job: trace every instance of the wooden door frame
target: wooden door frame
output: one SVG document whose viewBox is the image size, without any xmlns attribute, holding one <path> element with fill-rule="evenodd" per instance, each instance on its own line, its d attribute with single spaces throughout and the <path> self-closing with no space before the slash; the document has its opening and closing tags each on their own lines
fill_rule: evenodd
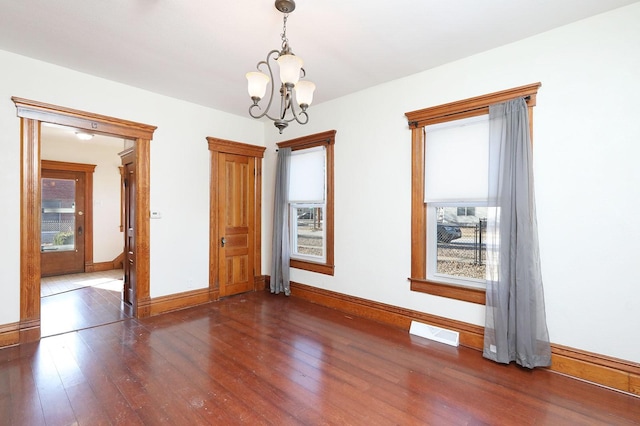
<svg viewBox="0 0 640 426">
<path fill-rule="evenodd" d="M 90 164 L 66 162 L 47 160 L 40 159 L 41 170 L 48 170 L 78 172 L 84 174 L 85 185 L 84 196 L 85 200 L 83 208 L 84 214 L 84 236 L 85 240 L 84 247 L 84 268 L 85 272 L 90 272 L 93 267 L 93 175 L 96 165 Z"/>
<path fill-rule="evenodd" d="M 133 315 L 138 318 L 149 316 L 148 310 L 139 305 L 149 305 L 150 297 L 149 219 L 150 205 L 150 142 L 157 127 L 16 97 L 11 97 L 16 106 L 21 128 L 20 185 L 21 198 L 20 203 L 20 307 L 19 340 L 22 343 L 39 340 L 41 335 L 40 322 L 40 272 L 41 169 L 41 122 L 51 123 L 88 131 L 93 133 L 134 140 L 135 161 L 138 172 L 138 178 L 136 196 L 136 245 L 140 258 L 136 266 L 137 282 L 137 307 Z"/>
<path fill-rule="evenodd" d="M 265 278 L 261 273 L 261 230 L 262 184 L 262 159 L 264 155 L 265 147 L 258 146 L 227 140 L 207 136 L 208 146 L 211 152 L 210 193 L 210 226 L 209 289 L 209 300 L 218 300 L 220 296 L 220 291 L 218 275 L 218 267 L 219 247 L 218 242 L 220 238 L 218 226 L 218 197 L 219 193 L 218 164 L 219 154 L 232 154 L 253 157 L 255 166 L 254 199 L 254 209 L 253 213 L 255 222 L 254 233 L 254 290 L 265 288 Z"/>
</svg>

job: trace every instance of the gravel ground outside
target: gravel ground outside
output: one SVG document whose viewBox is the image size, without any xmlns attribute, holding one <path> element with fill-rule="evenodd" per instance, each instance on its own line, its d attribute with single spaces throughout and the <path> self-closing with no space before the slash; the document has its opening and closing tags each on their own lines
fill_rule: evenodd
<svg viewBox="0 0 640 426">
<path fill-rule="evenodd" d="M 323 241 L 322 238 L 315 237 L 307 238 L 299 236 L 298 239 L 298 253 L 308 255 L 322 256 L 322 245 Z"/>
<path fill-rule="evenodd" d="M 474 256 L 475 250 L 465 249 L 461 249 L 438 247 L 437 264 L 437 272 L 443 274 L 451 275 L 470 278 L 484 279 L 486 269 L 484 264 L 476 266 Z"/>
</svg>

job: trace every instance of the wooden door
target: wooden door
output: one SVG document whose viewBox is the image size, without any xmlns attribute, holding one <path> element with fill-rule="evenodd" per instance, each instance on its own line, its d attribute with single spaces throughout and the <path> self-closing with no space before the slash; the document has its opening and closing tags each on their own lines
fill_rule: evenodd
<svg viewBox="0 0 640 426">
<path fill-rule="evenodd" d="M 124 224 L 124 239 L 123 284 L 123 299 L 125 303 L 134 306 L 136 299 L 136 268 L 135 231 L 136 191 L 137 187 L 136 176 L 136 171 L 133 150 L 125 153 L 121 154 L 123 168 L 124 214 L 123 222 Z"/>
<path fill-rule="evenodd" d="M 41 237 L 40 241 L 41 253 L 41 276 L 49 276 L 85 272 L 85 214 L 86 210 L 85 201 L 85 173 L 76 171 L 48 170 L 43 169 L 41 180 Z"/>
<path fill-rule="evenodd" d="M 255 166 L 254 157 L 224 153 L 219 153 L 218 160 L 218 234 L 220 236 L 218 258 L 218 277 L 220 285 L 220 296 L 227 296 L 254 290 L 255 214 L 254 216 Z"/>
</svg>

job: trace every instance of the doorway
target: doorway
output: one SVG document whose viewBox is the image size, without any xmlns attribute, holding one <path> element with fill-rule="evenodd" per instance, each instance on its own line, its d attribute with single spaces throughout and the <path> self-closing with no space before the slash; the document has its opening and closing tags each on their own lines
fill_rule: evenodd
<svg viewBox="0 0 640 426">
<path fill-rule="evenodd" d="M 49 336 L 110 323 L 131 317 L 131 306 L 123 304 L 123 274 L 122 263 L 124 239 L 122 229 L 122 184 L 119 152 L 133 142 L 108 136 L 84 134 L 81 140 L 74 128 L 43 123 L 41 127 L 41 227 L 40 239 L 41 251 L 41 337 Z"/>
<path fill-rule="evenodd" d="M 150 142 L 156 127 L 25 99 L 12 97 L 17 109 L 21 127 L 21 189 L 20 292 L 20 310 L 19 339 L 21 343 L 38 340 L 41 335 L 40 321 L 41 317 L 40 295 L 41 291 L 40 233 L 41 229 L 41 192 L 40 153 L 41 123 L 51 123 L 72 127 L 81 131 L 133 140 L 133 154 L 137 172 L 137 181 L 138 189 L 135 193 L 136 213 L 133 222 L 135 226 L 137 261 L 135 267 L 137 290 L 132 306 L 133 316 L 140 318 L 149 316 L 149 170 Z"/>
</svg>

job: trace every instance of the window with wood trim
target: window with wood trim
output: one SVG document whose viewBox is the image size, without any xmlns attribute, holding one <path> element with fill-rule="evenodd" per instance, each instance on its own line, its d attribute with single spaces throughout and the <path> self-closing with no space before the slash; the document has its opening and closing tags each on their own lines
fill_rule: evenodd
<svg viewBox="0 0 640 426">
<path fill-rule="evenodd" d="M 279 148 L 291 147 L 292 153 L 292 171 L 290 189 L 289 221 L 291 241 L 291 252 L 290 267 L 331 275 L 334 273 L 334 184 L 333 171 L 335 135 L 337 131 L 333 130 L 278 143 Z M 318 185 L 307 184 L 299 186 L 293 186 L 296 180 L 298 184 L 300 179 L 294 177 L 297 170 Z M 316 162 L 320 167 L 315 167 Z"/>
<path fill-rule="evenodd" d="M 409 279 L 412 290 L 479 304 L 485 304 L 485 290 L 476 286 L 468 286 L 448 280 L 437 280 L 437 271 L 429 270 L 428 252 L 437 246 L 437 231 L 428 232 L 429 224 L 429 210 L 433 216 L 438 210 L 425 201 L 425 174 L 426 170 L 425 151 L 426 144 L 425 127 L 488 114 L 490 105 L 521 97 L 526 98 L 529 111 L 530 132 L 533 124 L 533 108 L 536 103 L 536 96 L 541 83 L 532 84 L 424 109 L 406 113 L 412 136 L 412 183 L 411 228 L 411 275 Z M 456 211 L 464 209 L 467 215 L 472 204 L 454 206 Z M 431 269 L 436 268 L 435 263 L 431 261 Z M 437 223 L 436 217 L 433 223 Z"/>
</svg>

